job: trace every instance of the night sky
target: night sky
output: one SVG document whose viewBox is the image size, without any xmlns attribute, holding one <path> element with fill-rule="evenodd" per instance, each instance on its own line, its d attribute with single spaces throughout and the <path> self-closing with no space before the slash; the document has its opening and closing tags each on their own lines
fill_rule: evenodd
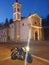
<svg viewBox="0 0 49 65">
<path fill-rule="evenodd" d="M 44 17 L 43 18 L 47 16 L 48 13 L 49 15 L 49 0 L 20 0 L 18 1 L 22 4 L 21 9 L 21 15 L 23 16 L 27 16 L 31 13 L 32 14 L 37 13 L 40 17 Z M 11 18 L 13 18 L 13 9 L 12 4 L 17 0 L 0 0 L 0 23 L 3 22 L 5 22 L 5 20 L 7 17 L 10 21 Z"/>
</svg>

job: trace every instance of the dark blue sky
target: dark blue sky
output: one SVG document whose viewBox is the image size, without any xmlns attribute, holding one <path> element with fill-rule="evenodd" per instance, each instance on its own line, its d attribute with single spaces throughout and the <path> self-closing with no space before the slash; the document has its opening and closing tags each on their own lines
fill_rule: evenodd
<svg viewBox="0 0 49 65">
<path fill-rule="evenodd" d="M 47 14 L 49 14 L 49 0 L 20 0 L 18 1 L 22 4 L 21 8 L 21 12 L 22 16 L 28 16 L 31 12 L 32 14 L 36 12 L 40 17 L 46 17 Z M 11 19 L 9 18 L 13 18 L 13 11 L 12 4 L 16 1 L 14 0 L 0 0 L 0 22 L 4 22 L 6 18 Z"/>
</svg>

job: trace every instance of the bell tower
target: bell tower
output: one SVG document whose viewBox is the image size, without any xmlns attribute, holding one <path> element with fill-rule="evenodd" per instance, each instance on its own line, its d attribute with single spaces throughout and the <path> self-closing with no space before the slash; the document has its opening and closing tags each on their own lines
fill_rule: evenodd
<svg viewBox="0 0 49 65">
<path fill-rule="evenodd" d="M 21 12 L 20 11 L 21 5 L 18 1 L 19 0 L 16 0 L 16 1 L 13 5 L 13 15 L 14 27 L 14 31 L 15 35 L 14 33 L 15 41 L 20 41 L 20 26 L 21 16 Z"/>
<path fill-rule="evenodd" d="M 13 5 L 13 20 L 16 21 L 16 20 L 19 21 L 21 20 L 21 12 L 20 11 L 21 5 L 18 1 L 19 0 L 16 0 L 16 1 Z"/>
</svg>

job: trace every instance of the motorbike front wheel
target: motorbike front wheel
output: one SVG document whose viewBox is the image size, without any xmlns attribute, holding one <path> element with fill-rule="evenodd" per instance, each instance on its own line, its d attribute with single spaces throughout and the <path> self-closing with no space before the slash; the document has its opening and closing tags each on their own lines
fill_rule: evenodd
<svg viewBox="0 0 49 65">
<path fill-rule="evenodd" d="M 27 58 L 27 62 L 32 63 L 32 56 L 28 56 Z"/>
</svg>

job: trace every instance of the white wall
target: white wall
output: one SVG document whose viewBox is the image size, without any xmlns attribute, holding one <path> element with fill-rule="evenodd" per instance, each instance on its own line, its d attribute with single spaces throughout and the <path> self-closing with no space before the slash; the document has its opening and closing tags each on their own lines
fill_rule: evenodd
<svg viewBox="0 0 49 65">
<path fill-rule="evenodd" d="M 23 41 L 27 41 L 28 40 L 29 28 L 29 23 L 28 18 L 24 18 L 26 19 L 21 20 L 20 25 L 20 38 L 21 36 L 20 40 Z M 23 24 L 24 24 L 24 25 L 23 26 Z"/>
<path fill-rule="evenodd" d="M 1 34 L 1 29 L 0 32 L 0 43 L 2 41 Z"/>
<path fill-rule="evenodd" d="M 7 28 L 2 28 L 4 29 L 0 30 L 0 42 L 7 42 Z"/>
<path fill-rule="evenodd" d="M 14 23 L 11 23 L 10 26 L 10 40 L 14 41 Z"/>
</svg>

